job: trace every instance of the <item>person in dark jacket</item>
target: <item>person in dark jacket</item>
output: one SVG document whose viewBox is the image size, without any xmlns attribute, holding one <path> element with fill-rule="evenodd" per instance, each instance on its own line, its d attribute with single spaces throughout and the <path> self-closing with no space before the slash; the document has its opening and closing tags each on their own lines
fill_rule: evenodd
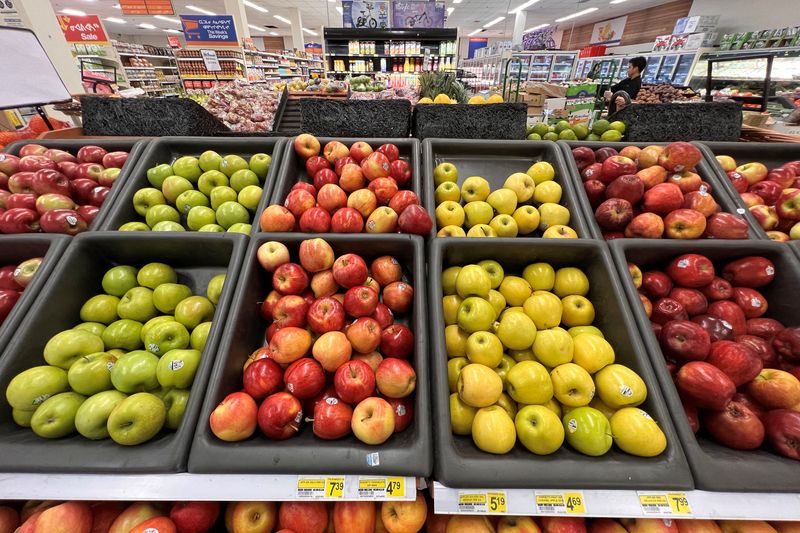
<svg viewBox="0 0 800 533">
<path fill-rule="evenodd" d="M 630 96 L 631 100 L 635 99 L 641 87 L 641 75 L 645 68 L 647 63 L 644 57 L 639 56 L 631 59 L 629 62 L 627 72 L 629 76 L 616 84 L 611 86 L 609 91 L 605 93 L 606 99 L 610 99 L 611 95 L 618 91 L 625 91 Z M 621 98 L 617 98 L 617 107 L 618 109 L 624 106 L 624 100 Z"/>
</svg>

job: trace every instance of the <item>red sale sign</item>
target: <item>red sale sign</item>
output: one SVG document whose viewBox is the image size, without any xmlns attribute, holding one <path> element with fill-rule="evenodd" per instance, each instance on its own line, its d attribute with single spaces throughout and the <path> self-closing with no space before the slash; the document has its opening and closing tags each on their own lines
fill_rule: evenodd
<svg viewBox="0 0 800 533">
<path fill-rule="evenodd" d="M 100 20 L 97 15 L 76 16 L 59 15 L 57 18 L 62 31 L 68 43 L 83 43 L 108 44 L 108 39 Z"/>
</svg>

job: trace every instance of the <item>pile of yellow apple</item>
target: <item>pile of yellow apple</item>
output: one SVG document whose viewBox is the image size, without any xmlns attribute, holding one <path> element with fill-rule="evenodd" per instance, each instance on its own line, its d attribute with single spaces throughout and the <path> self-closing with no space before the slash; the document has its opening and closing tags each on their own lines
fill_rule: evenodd
<svg viewBox="0 0 800 533">
<path fill-rule="evenodd" d="M 525 172 L 517 172 L 507 177 L 502 188 L 492 191 L 488 180 L 479 176 L 467 177 L 459 189 L 458 182 L 458 169 L 453 163 L 443 162 L 436 166 L 433 172 L 436 204 L 435 215 L 439 237 L 515 237 L 519 235 L 529 235 L 541 230 L 543 238 L 578 238 L 576 232 L 569 227 L 570 211 L 559 203 L 562 195 L 561 185 L 555 181 L 555 171 L 552 165 L 544 160 L 535 163 Z"/>
<path fill-rule="evenodd" d="M 507 275 L 498 261 L 486 260 L 476 264 L 448 267 L 442 274 L 445 339 L 450 397 L 450 418 L 453 434 L 471 436 L 476 446 L 485 453 L 504 454 L 512 450 L 518 439 L 525 448 L 537 455 L 556 453 L 565 440 L 573 449 L 590 456 L 604 455 L 614 444 L 628 454 L 646 457 L 658 456 L 666 448 L 666 437 L 652 417 L 637 407 L 645 401 L 648 389 L 641 377 L 628 367 L 615 363 L 615 350 L 597 327 L 592 326 L 595 316 L 594 306 L 586 297 L 589 291 L 589 279 L 580 269 L 572 267 L 555 269 L 547 262 L 526 265 L 521 275 Z"/>
</svg>

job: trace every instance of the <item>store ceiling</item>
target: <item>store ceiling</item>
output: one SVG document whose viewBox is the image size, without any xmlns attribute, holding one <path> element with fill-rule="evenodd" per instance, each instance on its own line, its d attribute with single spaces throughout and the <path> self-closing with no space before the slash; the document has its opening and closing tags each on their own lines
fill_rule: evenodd
<svg viewBox="0 0 800 533">
<path fill-rule="evenodd" d="M 667 3 L 671 0 L 625 0 L 614 5 L 607 0 L 539 0 L 525 9 L 527 13 L 526 29 L 542 24 L 559 25 L 569 27 L 625 15 L 629 12 Z M 275 14 L 289 19 L 289 9 L 300 8 L 303 26 L 317 32 L 322 26 L 342 26 L 341 16 L 336 7 L 341 7 L 341 1 L 321 0 L 250 0 L 268 10 L 268 14 L 246 6 L 248 24 L 264 28 L 262 32 L 251 30 L 253 36 L 275 34 L 288 36 L 291 32 L 289 24 L 275 18 Z M 527 2 L 527 0 L 460 0 L 446 0 L 447 8 L 454 8 L 447 21 L 447 27 L 460 27 L 465 35 L 480 29 L 483 25 L 500 17 L 505 18 L 475 36 L 511 38 L 515 15 L 508 12 Z M 118 7 L 118 0 L 52 0 L 53 7 L 58 13 L 63 9 L 76 9 L 91 14 L 98 14 L 104 19 L 108 17 L 126 19 L 126 24 L 105 21 L 107 30 L 112 33 L 143 35 L 166 35 L 166 29 L 181 29 L 179 24 L 149 16 L 145 17 L 123 16 Z M 172 0 L 177 14 L 197 13 L 185 7 L 190 5 L 219 14 L 225 13 L 222 0 Z M 598 10 L 558 24 L 556 19 L 590 8 Z M 156 29 L 140 28 L 141 23 L 155 25 Z M 314 39 L 314 35 L 306 34 L 308 40 Z"/>
</svg>

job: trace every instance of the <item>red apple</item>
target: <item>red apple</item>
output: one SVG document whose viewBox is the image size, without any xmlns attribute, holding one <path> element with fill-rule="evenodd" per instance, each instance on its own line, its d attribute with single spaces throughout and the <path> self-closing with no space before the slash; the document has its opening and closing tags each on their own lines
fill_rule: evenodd
<svg viewBox="0 0 800 533">
<path fill-rule="evenodd" d="M 788 409 L 779 409 L 766 413 L 764 422 L 766 437 L 771 446 L 779 454 L 792 459 L 800 460 L 800 412 Z"/>
<path fill-rule="evenodd" d="M 638 177 L 642 180 L 645 190 L 649 190 L 655 186 L 664 183 L 666 180 L 668 175 L 667 170 L 660 166 L 657 165 L 645 168 L 636 173 Z"/>
<path fill-rule="evenodd" d="M 307 210 L 315 206 L 316 202 L 315 197 L 307 191 L 295 189 L 295 190 L 290 191 L 286 198 L 284 205 L 297 219 Z"/>
<path fill-rule="evenodd" d="M 684 254 L 673 259 L 668 266 L 665 271 L 675 283 L 681 286 L 689 288 L 699 288 L 708 285 L 715 277 L 714 265 L 707 257 L 697 254 Z"/>
<path fill-rule="evenodd" d="M 299 399 L 305 399 L 312 398 L 321 392 L 325 384 L 325 375 L 322 367 L 319 362 L 311 358 L 305 357 L 292 362 L 285 370 L 283 379 L 287 390 Z"/>
<path fill-rule="evenodd" d="M 32 193 L 13 193 L 6 198 L 6 209 L 22 208 L 34 210 L 41 212 L 37 208 L 37 195 Z"/>
<path fill-rule="evenodd" d="M 39 231 L 39 215 L 35 210 L 23 208 L 16 208 L 7 210 L 0 215 L 0 233 L 8 234 L 19 233 L 29 233 Z"/>
<path fill-rule="evenodd" d="M 674 320 L 688 320 L 688 315 L 684 307 L 676 300 L 669 298 L 661 298 L 652 304 L 652 312 L 650 318 L 652 322 L 663 325 Z"/>
<path fill-rule="evenodd" d="M 723 411 L 736 392 L 734 382 L 723 372 L 716 367 L 706 362 L 700 361 L 690 361 L 681 367 L 677 375 L 676 383 L 682 398 L 686 399 L 699 408 L 715 411 Z"/>
<path fill-rule="evenodd" d="M 365 179 L 362 169 L 356 163 L 350 163 L 343 166 L 339 182 L 340 187 L 347 193 L 353 193 L 364 187 Z"/>
<path fill-rule="evenodd" d="M 740 194 L 740 197 L 742 201 L 748 209 L 754 206 L 759 205 L 766 205 L 763 197 L 751 192 L 745 192 Z"/>
<path fill-rule="evenodd" d="M 318 192 L 314 185 L 310 183 L 306 182 L 297 182 L 291 187 L 290 192 L 296 190 L 304 190 L 316 198 Z"/>
<path fill-rule="evenodd" d="M 709 284 L 700 288 L 700 290 L 708 300 L 715 301 L 729 299 L 733 296 L 732 286 L 728 281 L 720 277 L 715 276 Z"/>
<path fill-rule="evenodd" d="M 329 520 L 326 502 L 285 501 L 281 504 L 279 509 L 278 530 L 283 529 L 298 533 L 304 532 L 313 533 L 326 533 Z"/>
<path fill-rule="evenodd" d="M 124 165 L 129 155 L 128 152 L 120 151 L 116 151 L 112 152 L 107 152 L 102 158 L 100 162 L 106 169 L 111 168 L 117 168 L 121 169 Z M 54 159 L 58 162 L 58 160 Z"/>
<path fill-rule="evenodd" d="M 391 200 L 398 191 L 398 186 L 394 179 L 390 178 L 385 178 L 378 178 L 369 183 L 368 189 L 373 192 L 377 200 L 378 205 L 388 205 Z"/>
<path fill-rule="evenodd" d="M 254 433 L 257 422 L 257 406 L 253 398 L 245 392 L 234 392 L 225 397 L 221 403 L 211 413 L 209 421 L 211 431 L 221 440 L 230 442 L 244 440 L 248 438 Z"/>
<path fill-rule="evenodd" d="M 346 332 L 347 338 L 355 351 L 359 353 L 369 353 L 375 350 L 379 347 L 381 339 L 381 330 L 380 326 L 376 320 L 369 317 L 359 317 L 348 327 Z"/>
<path fill-rule="evenodd" d="M 349 253 L 341 256 L 336 259 L 333 265 L 333 272 L 334 278 L 339 285 L 347 289 L 358 285 L 362 285 L 368 276 L 368 270 L 366 264 L 362 258 L 355 254 Z"/>
<path fill-rule="evenodd" d="M 35 155 L 31 155 L 27 156 L 24 156 L 19 159 L 18 170 L 22 172 L 35 172 L 42 169 L 48 169 L 57 170 L 58 168 L 57 163 L 43 156 Z M 99 171 L 102 171 L 102 166 L 96 165 L 99 169 Z"/>
<path fill-rule="evenodd" d="M 403 431 L 409 427 L 413 420 L 414 412 L 414 405 L 412 400 L 408 397 L 402 398 L 390 398 L 387 400 L 394 410 L 395 418 L 395 428 L 394 432 L 398 433 Z"/>
<path fill-rule="evenodd" d="M 647 238 L 656 239 L 661 238 L 664 232 L 664 221 L 660 216 L 653 213 L 643 213 L 634 217 L 625 229 L 624 234 L 625 238 Z"/>
<path fill-rule="evenodd" d="M 57 170 L 43 169 L 34 173 L 30 183 L 35 193 L 40 194 L 55 193 L 70 196 L 71 192 L 70 180 Z"/>
<path fill-rule="evenodd" d="M 748 256 L 733 261 L 727 264 L 723 269 L 722 276 L 735 286 L 758 288 L 762 287 L 770 283 L 774 279 L 775 271 L 774 264 L 769 259 L 759 256 Z"/>
<path fill-rule="evenodd" d="M 320 168 L 313 176 L 313 185 L 318 191 L 322 189 L 325 185 L 330 184 L 338 185 L 339 181 L 339 176 L 332 170 L 328 168 Z"/>
<path fill-rule="evenodd" d="M 299 429 L 303 414 L 300 401 L 288 392 L 278 392 L 267 397 L 259 408 L 257 418 L 259 427 L 266 436 L 274 440 L 285 440 L 296 434 Z"/>
<path fill-rule="evenodd" d="M 400 155 L 399 152 L 399 148 L 394 144 L 388 143 L 380 146 L 376 151 L 384 154 L 390 162 L 392 162 L 399 159 Z"/>
<path fill-rule="evenodd" d="M 762 361 L 746 346 L 737 342 L 729 340 L 723 340 L 712 343 L 709 355 L 706 361 L 720 369 L 728 375 L 737 387 L 745 384 L 749 382 L 759 374 L 763 367 Z"/>
<path fill-rule="evenodd" d="M 393 357 L 403 359 L 407 358 L 413 353 L 414 347 L 414 334 L 407 326 L 399 324 L 393 324 L 383 329 L 381 336 L 380 351 L 384 357 Z"/>
<path fill-rule="evenodd" d="M 327 183 L 320 188 L 317 197 L 317 202 L 319 206 L 326 210 L 329 214 L 334 214 L 337 210 L 346 206 L 348 197 L 346 193 L 336 184 Z"/>
<path fill-rule="evenodd" d="M 401 216 L 404 210 L 411 205 L 421 205 L 418 196 L 413 191 L 405 190 L 401 190 L 390 199 L 388 206 L 400 216 Z"/>
<path fill-rule="evenodd" d="M 92 224 L 99 212 L 100 208 L 96 206 L 90 205 L 83 205 L 77 207 L 76 211 L 80 217 L 84 219 L 89 226 Z"/>
<path fill-rule="evenodd" d="M 609 184 L 605 192 L 607 198 L 619 198 L 624 199 L 634 205 L 642 199 L 644 192 L 644 184 L 639 176 L 632 174 L 627 174 L 618 177 Z"/>
<path fill-rule="evenodd" d="M 102 206 L 103 203 L 110 192 L 110 188 L 98 186 L 92 189 L 88 194 L 86 198 L 90 204 L 98 207 Z"/>
<path fill-rule="evenodd" d="M 579 171 L 582 171 L 590 165 L 596 162 L 595 153 L 591 148 L 584 146 L 580 147 L 572 148 L 572 154 Z"/>
<path fill-rule="evenodd" d="M 375 376 L 377 387 L 381 394 L 388 398 L 401 398 L 409 396 L 415 390 L 416 382 L 416 374 L 413 368 L 409 362 L 405 360 L 392 357 L 385 357 L 375 372 Z"/>
<path fill-rule="evenodd" d="M 350 404 L 356 404 L 374 394 L 376 382 L 375 375 L 372 369 L 366 362 L 359 360 L 350 360 L 341 365 L 336 371 L 334 378 L 334 384 L 338 397 L 343 401 Z"/>
<path fill-rule="evenodd" d="M 581 175 L 583 181 L 596 180 L 601 181 L 604 185 L 608 182 L 602 179 L 603 170 L 602 163 L 599 162 L 591 164 L 582 170 Z M 611 180 L 607 181 L 610 182 Z"/>
<path fill-rule="evenodd" d="M 699 416 L 697 408 L 694 405 L 682 398 L 681 399 L 681 403 L 688 422 L 691 429 L 693 433 L 697 433 L 700 428 Z M 673 380 L 675 377 L 673 375 Z"/>
<path fill-rule="evenodd" d="M 334 164 L 338 159 L 350 156 L 350 150 L 342 143 L 338 141 L 330 141 L 325 146 L 323 150 L 323 155 L 329 163 Z"/>
<path fill-rule="evenodd" d="M 308 233 L 327 233 L 330 231 L 331 221 L 331 216 L 326 210 L 321 207 L 313 207 L 303 212 L 304 213 L 300 216 L 299 223 L 300 231 Z"/>
<path fill-rule="evenodd" d="M 402 279 L 402 267 L 400 264 L 394 257 L 386 255 L 376 258 L 372 263 L 370 269 L 372 276 L 381 286 L 385 286 L 391 283 Z"/>
<path fill-rule="evenodd" d="M 641 293 L 638 293 L 641 302 L 646 315 L 649 319 L 652 315 L 653 307 L 652 303 L 648 297 Z"/>
<path fill-rule="evenodd" d="M 397 223 L 401 232 L 418 235 L 425 236 L 429 234 L 433 227 L 433 223 L 428 211 L 419 205 L 413 204 L 406 207 L 397 219 Z"/>
<path fill-rule="evenodd" d="M 772 346 L 777 354 L 789 362 L 796 363 L 800 363 L 800 327 L 790 327 L 781 330 L 776 333 L 772 342 Z"/>
<path fill-rule="evenodd" d="M 105 169 L 99 163 L 80 163 L 75 170 L 75 179 L 91 179 L 98 182 L 102 174 Z"/>
<path fill-rule="evenodd" d="M 374 313 L 378 303 L 378 294 L 374 291 L 362 285 L 352 287 L 345 293 L 343 305 L 348 315 L 355 317 L 371 316 Z"/>
<path fill-rule="evenodd" d="M 725 406 L 724 410 L 708 413 L 703 418 L 703 426 L 716 441 L 730 448 L 741 450 L 750 450 L 757 449 L 763 443 L 765 432 L 764 426 L 755 413 L 745 404 L 732 400 Z"/>
<path fill-rule="evenodd" d="M 761 293 L 754 289 L 742 287 L 735 287 L 733 290 L 733 301 L 743 309 L 746 318 L 757 318 L 762 316 L 767 310 L 768 306 L 767 301 Z"/>
<path fill-rule="evenodd" d="M 69 179 L 72 180 L 76 178 L 77 169 L 79 165 L 78 162 L 64 161 L 57 164 L 58 170 L 63 174 Z"/>
<path fill-rule="evenodd" d="M 735 170 L 726 173 L 729 180 L 737 192 L 744 193 L 747 189 L 749 185 L 748 181 L 745 175 Z"/>
<path fill-rule="evenodd" d="M 306 323 L 306 315 L 309 307 L 304 298 L 298 295 L 288 295 L 280 298 L 274 305 L 272 309 L 272 317 L 279 328 L 292 326 L 295 327 L 304 327 Z"/>
<path fill-rule="evenodd" d="M 0 289 L 0 323 L 3 322 L 11 311 L 18 300 L 21 294 L 19 291 L 8 289 Z"/>
<path fill-rule="evenodd" d="M 374 151 L 372 147 L 367 143 L 363 141 L 357 141 L 351 145 L 350 150 L 350 155 L 357 163 L 369 156 Z"/>
<path fill-rule="evenodd" d="M 262 213 L 259 220 L 259 224 L 262 231 L 267 232 L 289 232 L 293 230 L 295 225 L 295 218 L 291 211 L 284 207 L 279 205 L 270 205 Z"/>
<path fill-rule="evenodd" d="M 326 169 L 331 169 L 331 165 L 328 160 L 323 157 L 316 155 L 308 158 L 305 163 L 305 168 L 307 173 L 309 177 L 314 177 L 319 170 Z"/>
<path fill-rule="evenodd" d="M 354 164 L 359 165 L 353 158 L 348 156 L 348 157 L 341 158 L 337 160 L 334 166 L 334 171 L 337 176 L 341 176 L 342 174 L 343 167 L 348 164 Z"/>
<path fill-rule="evenodd" d="M 293 294 L 301 294 L 309 285 L 309 279 L 307 274 L 301 266 L 295 263 L 286 263 L 277 267 L 273 274 L 272 281 L 274 289 L 284 295 Z"/>
<path fill-rule="evenodd" d="M 378 201 L 375 193 L 368 189 L 360 189 L 353 192 L 348 196 L 347 203 L 347 207 L 357 210 L 363 218 L 367 218 L 378 206 Z"/>
<path fill-rule="evenodd" d="M 694 172 L 684 171 L 683 172 L 670 174 L 667 179 L 667 183 L 672 183 L 678 186 L 684 195 L 693 192 L 701 190 L 702 178 Z"/>
<path fill-rule="evenodd" d="M 710 335 L 700 326 L 693 322 L 685 320 L 674 320 L 663 324 L 660 339 L 660 344 L 666 357 L 680 361 L 701 361 L 707 358 L 711 346 Z"/>
<path fill-rule="evenodd" d="M 331 231 L 334 233 L 361 233 L 364 226 L 364 220 L 360 213 L 354 208 L 345 207 L 339 209 L 332 215 L 331 222 Z"/>
<path fill-rule="evenodd" d="M 733 340 L 734 336 L 732 326 L 724 320 L 718 317 L 706 314 L 702 314 L 693 317 L 691 321 L 701 326 L 709 335 L 711 343 L 722 340 Z"/>
<path fill-rule="evenodd" d="M 327 440 L 339 439 L 351 433 L 351 422 L 353 411 L 351 406 L 334 396 L 332 396 L 315 402 L 313 410 L 313 423 L 312 428 L 315 436 Z"/>
<path fill-rule="evenodd" d="M 0 153 L 0 171 L 9 176 L 10 176 L 18 172 L 19 168 L 19 157 L 9 154 L 4 153 Z"/>
<path fill-rule="evenodd" d="M 736 337 L 736 341 L 742 345 L 750 349 L 752 353 L 762 361 L 762 366 L 765 368 L 774 368 L 778 363 L 778 358 L 770 343 L 763 338 L 748 334 Z"/>
<path fill-rule="evenodd" d="M 708 307 L 708 302 L 703 293 L 698 290 L 680 287 L 676 287 L 671 290 L 668 297 L 674 300 L 681 304 L 688 314 L 692 316 L 705 313 Z"/>
<path fill-rule="evenodd" d="M 601 181 L 594 179 L 590 179 L 583 182 L 583 185 L 591 206 L 595 208 L 602 203 L 605 198 L 606 185 Z"/>
<path fill-rule="evenodd" d="M 755 205 L 748 208 L 751 214 L 765 231 L 772 230 L 776 228 L 779 222 L 778 216 L 774 207 L 765 205 Z"/>
<path fill-rule="evenodd" d="M 790 188 L 782 191 L 775 203 L 776 210 L 779 217 L 784 220 L 800 221 L 800 189 L 794 188 Z"/>
<path fill-rule="evenodd" d="M 102 163 L 104 157 L 108 152 L 100 146 L 87 145 L 80 148 L 77 153 L 77 158 L 80 163 Z"/>
<path fill-rule="evenodd" d="M 624 199 L 612 197 L 599 205 L 595 211 L 594 215 L 598 225 L 605 230 L 614 231 L 624 229 L 633 217 L 633 210 L 630 202 Z"/>
<path fill-rule="evenodd" d="M 619 177 L 628 174 L 634 174 L 637 172 L 636 163 L 629 158 L 622 156 L 616 155 L 605 159 L 602 163 L 602 171 L 599 179 L 605 183 L 609 184 Z"/>
<path fill-rule="evenodd" d="M 305 133 L 296 137 L 293 143 L 293 146 L 296 154 L 305 159 L 307 159 L 313 156 L 317 156 L 320 152 L 320 142 L 312 135 Z"/>
<path fill-rule="evenodd" d="M 343 328 L 345 320 L 345 313 L 344 308 L 339 301 L 331 297 L 322 297 L 315 301 L 309 308 L 307 315 L 307 322 L 311 329 L 316 333 L 320 334 L 331 331 L 338 331 Z"/>
<path fill-rule="evenodd" d="M 331 296 L 337 292 L 338 286 L 334 280 L 332 270 L 329 269 L 324 271 L 315 273 L 312 277 L 310 284 L 314 297 L 317 298 Z"/>
<path fill-rule="evenodd" d="M 18 267 L 14 265 L 9 265 L 0 267 L 0 289 L 7 289 L 19 291 L 23 291 L 24 286 L 16 281 L 14 275 L 15 272 Z"/>
<path fill-rule="evenodd" d="M 84 231 L 88 228 L 88 224 L 76 211 L 68 209 L 54 209 L 43 213 L 39 219 L 39 224 L 43 232 L 52 233 L 61 233 L 69 235 L 75 235 Z"/>
<path fill-rule="evenodd" d="M 87 202 L 90 193 L 95 187 L 99 186 L 98 182 L 91 179 L 81 178 L 71 179 L 71 184 L 73 191 L 72 197 L 78 202 Z"/>
<path fill-rule="evenodd" d="M 664 217 L 665 230 L 667 237 L 675 239 L 697 239 L 701 237 L 706 229 L 707 222 L 705 216 L 701 213 L 692 209 L 681 208 L 671 212 Z"/>
<path fill-rule="evenodd" d="M 782 370 L 765 368 L 747 385 L 747 392 L 754 400 L 767 409 L 788 409 L 800 403 L 800 381 L 793 375 Z"/>
<path fill-rule="evenodd" d="M 390 170 L 389 174 L 391 178 L 393 178 L 400 187 L 408 185 L 412 180 L 412 173 L 409 164 L 403 160 L 398 159 L 390 162 Z"/>
<path fill-rule="evenodd" d="M 283 370 L 274 360 L 264 357 L 254 361 L 245 368 L 243 374 L 243 388 L 253 399 L 260 400 L 280 390 L 283 384 Z"/>
<path fill-rule="evenodd" d="M 19 172 L 9 177 L 8 188 L 11 193 L 35 193 L 32 183 L 35 172 Z"/>
<path fill-rule="evenodd" d="M 332 247 L 324 239 L 318 238 L 308 239 L 301 242 L 298 254 L 301 266 L 308 272 L 314 273 L 330 269 L 334 261 L 334 253 Z"/>
<path fill-rule="evenodd" d="M 708 314 L 719 317 L 727 322 L 731 325 L 735 336 L 742 335 L 747 333 L 746 324 L 746 319 L 741 308 L 733 302 L 726 300 L 712 302 L 708 308 Z"/>
<path fill-rule="evenodd" d="M 410 284 L 400 281 L 393 282 L 383 288 L 383 303 L 392 311 L 396 313 L 405 313 L 410 309 L 413 302 L 414 290 Z"/>
<path fill-rule="evenodd" d="M 726 239 L 747 239 L 749 230 L 747 223 L 743 218 L 729 213 L 715 213 L 708 219 L 706 233 L 709 238 Z"/>
<path fill-rule="evenodd" d="M 642 207 L 645 211 L 654 213 L 663 216 L 681 207 L 683 203 L 683 194 L 677 185 L 670 183 L 663 183 L 655 185 L 644 193 Z"/>
<path fill-rule="evenodd" d="M 219 515 L 221 505 L 217 502 L 193 501 L 195 502 L 175 502 L 170 509 L 170 518 L 175 525 L 179 533 L 203 533 L 211 531 Z"/>
<path fill-rule="evenodd" d="M 372 181 L 380 177 L 387 177 L 391 175 L 391 164 L 387 157 L 381 152 L 375 152 L 361 162 L 361 169 L 365 178 L 369 181 Z"/>
<path fill-rule="evenodd" d="M 658 160 L 658 164 L 671 172 L 680 172 L 694 168 L 702 159 L 702 154 L 698 148 L 687 142 L 673 142 L 666 146 L 659 156 Z"/>
<path fill-rule="evenodd" d="M 779 183 L 772 181 L 763 181 L 754 184 L 749 187 L 747 192 L 761 197 L 766 205 L 775 205 L 784 189 Z"/>
<path fill-rule="evenodd" d="M 682 207 L 695 210 L 701 213 L 705 217 L 709 217 L 715 213 L 719 207 L 719 206 L 712 196 L 708 193 L 704 191 L 692 191 L 685 195 Z"/>
<path fill-rule="evenodd" d="M 642 274 L 642 289 L 652 298 L 656 299 L 668 296 L 673 287 L 673 283 L 669 276 L 662 272 L 658 271 L 647 271 Z"/>
<path fill-rule="evenodd" d="M 394 321 L 394 317 L 392 312 L 386 305 L 382 303 L 378 303 L 375 311 L 371 317 L 375 319 L 379 324 L 381 328 L 385 328 L 391 325 Z"/>
</svg>

